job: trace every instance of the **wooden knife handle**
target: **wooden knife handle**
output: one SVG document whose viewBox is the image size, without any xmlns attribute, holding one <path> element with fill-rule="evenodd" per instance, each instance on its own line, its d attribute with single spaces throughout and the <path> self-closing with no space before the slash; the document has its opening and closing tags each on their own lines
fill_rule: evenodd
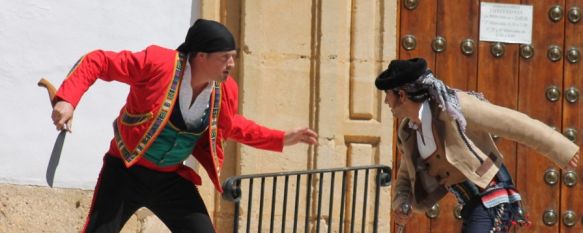
<svg viewBox="0 0 583 233">
<path fill-rule="evenodd" d="M 53 101 L 57 91 L 55 87 L 47 80 L 43 78 L 41 78 L 38 83 L 38 86 L 43 87 L 44 87 L 47 89 L 51 104 L 52 105 L 53 105 Z"/>
</svg>

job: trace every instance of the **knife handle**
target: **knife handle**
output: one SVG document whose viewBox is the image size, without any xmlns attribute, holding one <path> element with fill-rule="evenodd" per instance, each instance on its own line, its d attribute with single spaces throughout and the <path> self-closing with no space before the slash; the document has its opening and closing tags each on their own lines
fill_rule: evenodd
<svg viewBox="0 0 583 233">
<path fill-rule="evenodd" d="M 41 78 L 37 84 L 41 87 L 45 87 L 47 90 L 51 104 L 52 105 L 54 105 L 53 102 L 57 90 L 56 89 L 49 81 L 43 78 Z"/>
<path fill-rule="evenodd" d="M 45 87 L 48 93 L 50 102 L 52 107 L 54 107 L 55 103 L 52 101 L 54 101 L 57 90 L 52 83 L 44 78 L 41 78 L 37 84 L 40 87 Z M 62 130 L 66 131 L 71 132 L 70 125 L 72 121 L 72 119 L 73 118 L 69 119 L 65 126 Z"/>
</svg>

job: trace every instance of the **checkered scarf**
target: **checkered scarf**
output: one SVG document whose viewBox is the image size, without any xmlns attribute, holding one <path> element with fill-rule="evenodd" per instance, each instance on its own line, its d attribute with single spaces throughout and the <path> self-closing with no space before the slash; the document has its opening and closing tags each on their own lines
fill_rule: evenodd
<svg viewBox="0 0 583 233">
<path fill-rule="evenodd" d="M 452 117 L 458 124 L 461 130 L 465 132 L 466 124 L 466 120 L 462 112 L 461 113 L 461 108 L 456 90 L 452 89 L 447 86 L 440 80 L 435 77 L 431 71 L 432 70 L 427 70 L 423 75 L 414 82 L 405 84 L 399 88 L 403 90 L 408 93 L 417 93 L 427 91 L 429 95 L 429 97 L 437 103 L 439 108 L 443 111 L 447 111 L 450 117 Z"/>
</svg>

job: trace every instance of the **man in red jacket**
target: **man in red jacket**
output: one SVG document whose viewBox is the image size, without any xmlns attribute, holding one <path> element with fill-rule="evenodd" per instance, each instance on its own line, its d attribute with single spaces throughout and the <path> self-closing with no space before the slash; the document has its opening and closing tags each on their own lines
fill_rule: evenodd
<svg viewBox="0 0 583 233">
<path fill-rule="evenodd" d="M 88 53 L 79 60 L 60 87 L 57 93 L 52 114 L 52 119 L 58 130 L 69 129 L 74 110 L 84 93 L 98 78 L 107 81 L 118 81 L 130 85 L 130 91 L 126 103 L 113 123 L 114 134 L 95 188 L 93 199 L 83 232 L 118 232 L 133 213 L 140 207 L 146 207 L 156 214 L 173 232 L 214 232 L 213 226 L 196 186 L 201 184 L 201 178 L 196 172 L 182 164 L 192 154 L 206 170 L 216 189 L 222 193 L 219 177 L 224 157 L 222 143 L 227 138 L 258 148 L 275 151 L 282 151 L 284 145 L 292 145 L 298 143 L 317 144 L 317 134 L 306 127 L 285 132 L 264 127 L 238 114 L 238 86 L 229 75 L 235 64 L 236 48 L 234 38 L 225 26 L 217 22 L 200 19 L 188 30 L 185 42 L 174 50 L 151 45 L 141 52 L 120 51 L 116 52 L 98 50 Z"/>
</svg>

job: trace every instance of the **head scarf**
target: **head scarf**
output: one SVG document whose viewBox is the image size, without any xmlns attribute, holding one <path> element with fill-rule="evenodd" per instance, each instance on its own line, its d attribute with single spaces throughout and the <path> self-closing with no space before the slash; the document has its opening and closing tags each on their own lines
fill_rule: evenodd
<svg viewBox="0 0 583 233">
<path fill-rule="evenodd" d="M 434 101 L 442 111 L 446 111 L 459 125 L 460 129 L 464 131 L 467 124 L 463 115 L 456 90 L 449 88 L 440 80 L 436 78 L 428 67 L 426 61 L 422 58 L 415 58 L 407 60 L 394 60 L 389 64 L 388 69 L 384 71 L 376 78 L 375 83 L 376 87 L 381 90 L 397 90 L 401 89 L 410 94 L 414 94 L 427 92 L 430 99 Z"/>
<path fill-rule="evenodd" d="M 465 117 L 461 111 L 461 107 L 457 93 L 455 89 L 452 89 L 447 86 L 440 80 L 436 78 L 430 70 L 426 70 L 426 72 L 419 77 L 416 81 L 408 83 L 394 89 L 401 89 L 408 93 L 416 93 L 424 91 L 428 92 L 429 96 L 438 106 L 443 111 L 447 111 L 450 117 L 457 121 L 463 132 L 467 124 Z"/>
<path fill-rule="evenodd" d="M 225 51 L 235 50 L 236 46 L 235 39 L 229 30 L 222 24 L 215 21 L 202 19 L 198 19 L 189 29 L 184 42 L 176 50 L 182 53 L 199 52 L 205 52 L 207 53 Z"/>
</svg>

